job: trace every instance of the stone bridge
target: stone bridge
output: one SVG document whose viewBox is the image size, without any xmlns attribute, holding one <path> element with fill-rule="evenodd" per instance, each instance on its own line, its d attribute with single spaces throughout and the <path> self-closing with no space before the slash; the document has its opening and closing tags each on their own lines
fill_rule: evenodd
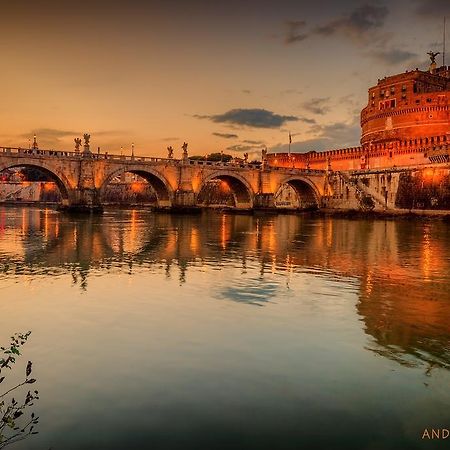
<svg viewBox="0 0 450 450">
<path fill-rule="evenodd" d="M 287 185 L 291 186 L 298 195 L 298 209 L 306 209 L 319 208 L 328 189 L 326 171 L 320 170 L 294 169 L 242 163 L 238 164 L 184 159 L 180 160 L 165 158 L 84 153 L 48 150 L 0 147 L 0 173 L 6 169 L 17 167 L 37 167 L 58 185 L 62 198 L 62 206 L 67 209 L 92 210 L 101 209 L 106 188 L 112 180 L 124 173 L 131 173 L 139 175 L 149 182 L 156 192 L 158 209 L 189 209 L 203 206 L 199 200 L 199 195 L 209 181 L 218 179 L 226 182 L 233 194 L 236 209 L 245 210 L 263 208 L 276 208 L 275 197 L 280 190 Z"/>
</svg>

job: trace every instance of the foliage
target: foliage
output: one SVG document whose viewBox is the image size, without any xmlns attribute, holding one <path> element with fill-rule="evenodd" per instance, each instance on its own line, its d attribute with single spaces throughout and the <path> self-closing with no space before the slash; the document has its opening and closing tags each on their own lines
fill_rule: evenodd
<svg viewBox="0 0 450 450">
<path fill-rule="evenodd" d="M 222 153 L 216 152 L 218 153 L 213 153 L 203 156 L 198 155 L 190 156 L 189 159 L 192 160 L 204 160 L 218 162 L 216 161 L 228 162 L 232 160 L 233 156 L 229 154 Z"/>
<path fill-rule="evenodd" d="M 32 362 L 28 361 L 25 372 L 25 378 L 22 382 L 10 388 L 5 392 L 0 394 L 0 450 L 8 445 L 23 439 L 30 435 L 39 433 L 33 430 L 39 419 L 33 412 L 23 425 L 19 424 L 25 414 L 34 404 L 34 400 L 38 399 L 38 391 L 28 391 L 23 402 L 18 402 L 12 395 L 18 391 L 24 385 L 34 384 L 36 380 L 30 377 L 32 372 Z M 0 347 L 0 385 L 6 378 L 6 372 L 11 369 L 16 362 L 17 357 L 21 355 L 20 349 L 26 342 L 31 333 L 30 331 L 23 334 L 18 333 L 11 337 L 10 344 L 6 347 Z"/>
<path fill-rule="evenodd" d="M 206 156 L 209 161 L 219 161 L 228 162 L 233 159 L 233 156 L 228 154 L 222 153 L 212 153 Z"/>
</svg>

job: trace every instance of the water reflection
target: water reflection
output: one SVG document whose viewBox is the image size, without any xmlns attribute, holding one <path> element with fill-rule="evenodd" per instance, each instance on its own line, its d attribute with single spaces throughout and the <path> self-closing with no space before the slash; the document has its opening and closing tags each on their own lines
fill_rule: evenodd
<svg viewBox="0 0 450 450">
<path fill-rule="evenodd" d="M 288 287 L 292 276 L 299 273 L 309 273 L 332 280 L 347 277 L 358 291 L 359 300 L 356 306 L 366 334 L 372 338 L 367 348 L 407 366 L 425 363 L 429 373 L 437 366 L 449 368 L 450 362 L 450 298 L 448 291 L 450 284 L 450 236 L 446 223 L 429 222 L 342 220 L 326 217 L 288 216 L 253 216 L 206 214 L 195 216 L 180 216 L 134 211 L 113 211 L 100 216 L 76 218 L 47 210 L 23 209 L 0 209 L 0 256 L 2 277 L 30 275 L 37 277 L 50 274 L 71 273 L 74 284 L 89 290 L 89 276 L 96 273 L 121 271 L 132 275 L 138 267 L 164 266 L 166 277 L 178 277 L 180 283 L 189 283 L 190 267 L 208 267 L 214 270 L 231 264 L 246 274 L 250 264 L 260 276 L 230 280 L 229 285 L 221 288 L 220 298 L 261 306 L 276 298 L 278 284 L 264 274 L 280 274 Z"/>
</svg>

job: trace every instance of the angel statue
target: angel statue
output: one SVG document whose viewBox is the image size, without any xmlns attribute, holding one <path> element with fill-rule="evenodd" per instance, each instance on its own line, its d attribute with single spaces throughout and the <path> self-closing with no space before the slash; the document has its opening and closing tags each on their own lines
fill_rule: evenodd
<svg viewBox="0 0 450 450">
<path fill-rule="evenodd" d="M 439 52 L 435 52 L 431 51 L 426 53 L 430 56 L 431 64 L 436 64 L 436 59 L 435 61 L 436 56 L 437 56 L 441 53 Z"/>
<path fill-rule="evenodd" d="M 82 143 L 82 142 L 81 138 L 74 138 L 75 146 L 75 151 L 78 153 L 80 151 L 80 147 Z"/>
<path fill-rule="evenodd" d="M 183 154 L 183 159 L 187 159 L 188 157 L 188 150 L 187 152 L 188 147 L 188 143 L 184 142 L 182 146 Z"/>
<path fill-rule="evenodd" d="M 83 136 L 84 138 L 84 144 L 83 153 L 86 155 L 91 153 L 90 150 L 89 139 L 90 141 L 90 134 L 85 133 Z"/>
<path fill-rule="evenodd" d="M 244 163 L 248 163 L 248 158 L 249 156 L 247 152 L 243 154 L 244 162 Z"/>
<path fill-rule="evenodd" d="M 168 146 L 167 149 L 168 155 L 168 159 L 173 159 L 173 156 L 174 150 L 172 146 Z"/>
<path fill-rule="evenodd" d="M 267 158 L 267 149 L 265 148 L 264 147 L 261 151 L 261 156 L 263 161 L 265 161 Z"/>
</svg>

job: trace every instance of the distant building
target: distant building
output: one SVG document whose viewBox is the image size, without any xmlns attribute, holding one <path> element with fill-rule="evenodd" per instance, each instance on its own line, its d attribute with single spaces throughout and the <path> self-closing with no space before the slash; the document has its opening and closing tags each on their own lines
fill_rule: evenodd
<svg viewBox="0 0 450 450">
<path fill-rule="evenodd" d="M 361 145 L 357 147 L 338 149 L 318 152 L 312 151 L 305 153 L 273 153 L 266 156 L 271 166 L 319 169 L 344 170 L 387 168 L 395 166 L 405 166 L 436 162 L 445 162 L 449 161 L 450 121 L 449 116 L 450 66 L 436 67 L 433 56 L 429 71 L 415 70 L 383 78 L 373 87 L 369 88 L 367 106 L 361 111 Z"/>
</svg>

